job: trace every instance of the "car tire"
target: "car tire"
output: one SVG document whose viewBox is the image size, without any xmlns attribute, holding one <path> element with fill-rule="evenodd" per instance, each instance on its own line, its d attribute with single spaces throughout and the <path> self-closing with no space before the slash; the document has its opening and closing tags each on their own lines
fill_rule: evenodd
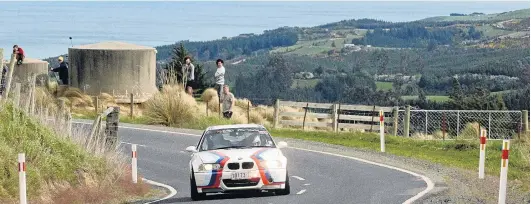
<svg viewBox="0 0 531 204">
<path fill-rule="evenodd" d="M 195 179 L 195 177 L 192 172 L 192 176 L 190 180 L 190 184 L 191 198 L 193 201 L 197 201 L 203 199 L 205 197 L 205 193 L 198 193 L 196 184 Z"/>
<path fill-rule="evenodd" d="M 290 193 L 290 191 L 289 176 L 287 171 L 286 174 L 285 188 L 283 189 L 276 190 L 275 194 L 276 193 L 278 195 L 289 195 Z"/>
</svg>

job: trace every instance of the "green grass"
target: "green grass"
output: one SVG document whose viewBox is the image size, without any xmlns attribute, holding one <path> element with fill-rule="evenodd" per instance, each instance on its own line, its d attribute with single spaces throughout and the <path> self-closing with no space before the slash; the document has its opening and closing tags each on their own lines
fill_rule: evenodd
<svg viewBox="0 0 531 204">
<path fill-rule="evenodd" d="M 505 35 L 512 33 L 514 33 L 514 31 L 511 31 L 499 29 L 494 27 L 490 25 L 481 25 L 483 26 L 477 26 L 475 30 L 483 32 L 484 37 L 490 38 L 493 37 Z"/>
<path fill-rule="evenodd" d="M 320 79 L 307 79 L 309 80 L 301 79 L 294 79 L 293 81 L 292 88 L 312 88 L 316 86 L 319 83 Z"/>
<path fill-rule="evenodd" d="M 81 170 L 85 171 L 100 178 L 104 177 L 108 170 L 103 159 L 94 157 L 70 140 L 54 135 L 51 130 L 25 115 L 17 109 L 13 110 L 13 106 L 4 104 L 4 107 L 0 111 L 0 176 L 0 198 L 14 199 L 18 196 L 18 175 L 16 166 L 18 153 L 25 153 L 27 166 L 27 187 L 28 197 L 32 198 L 39 195 L 39 190 L 45 186 L 46 182 L 67 182 L 73 186 L 79 185 L 78 177 L 75 172 Z"/>
<path fill-rule="evenodd" d="M 427 99 L 432 101 L 439 102 L 445 102 L 449 100 L 450 100 L 449 96 L 433 95 L 429 95 L 431 96 L 426 96 Z M 412 95 L 408 96 L 402 96 L 402 99 L 405 100 L 414 100 L 418 98 L 418 96 L 416 95 Z"/>
<path fill-rule="evenodd" d="M 386 136 L 386 153 L 429 161 L 451 167 L 456 167 L 476 171 L 478 167 L 479 150 L 477 145 L 478 141 L 462 141 L 456 140 L 448 141 L 416 140 L 408 138 L 390 136 Z M 300 139 L 363 149 L 378 151 L 380 150 L 380 143 L 379 136 L 373 133 L 337 133 L 318 131 L 306 131 L 281 129 L 270 130 L 272 135 L 276 137 L 280 137 Z M 529 190 L 529 160 L 525 160 L 529 154 L 529 147 L 528 143 L 513 140 L 511 146 L 511 153 L 510 157 L 508 178 L 521 180 L 524 190 Z M 486 153 L 486 173 L 495 176 L 499 175 L 500 167 L 501 145 L 501 141 L 488 141 Z"/>
<path fill-rule="evenodd" d="M 423 21 L 480 21 L 489 20 L 500 21 L 514 19 L 528 18 L 529 16 L 529 9 L 520 9 L 522 10 L 518 10 L 507 12 L 503 14 L 499 13 L 500 14 L 489 14 L 478 16 L 448 16 L 440 16 L 427 18 L 422 20 Z"/>
<path fill-rule="evenodd" d="M 376 82 L 377 90 L 387 91 L 392 89 L 392 87 L 393 83 L 391 82 L 380 82 L 378 81 Z"/>
</svg>

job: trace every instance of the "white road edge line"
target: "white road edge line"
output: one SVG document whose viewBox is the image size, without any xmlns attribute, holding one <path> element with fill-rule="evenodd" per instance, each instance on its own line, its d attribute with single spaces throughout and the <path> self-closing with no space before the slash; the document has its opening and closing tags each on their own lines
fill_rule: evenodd
<svg viewBox="0 0 531 204">
<path fill-rule="evenodd" d="M 132 145 L 134 143 L 124 142 L 120 142 L 120 143 Z M 146 147 L 146 145 L 136 144 L 137 146 Z"/>
<path fill-rule="evenodd" d="M 142 178 L 142 180 L 149 184 L 165 188 L 169 190 L 170 190 L 170 194 L 163 198 L 153 201 L 145 203 L 146 204 L 154 203 L 157 202 L 168 199 L 176 195 L 177 193 L 177 191 L 172 187 L 165 184 L 164 184 L 149 180 L 149 179 Z"/>
<path fill-rule="evenodd" d="M 426 189 L 418 193 L 418 194 L 403 202 L 403 204 L 409 204 L 417 200 L 426 194 L 434 188 L 434 183 L 427 177 L 423 175 L 410 171 L 396 167 L 387 165 L 358 158 L 354 157 L 337 154 L 326 152 L 319 151 L 293 147 L 288 147 L 288 148 L 319 153 L 340 157 L 356 160 L 362 162 L 379 166 L 399 171 L 410 174 L 414 176 L 422 178 L 427 185 Z M 179 134 L 199 137 L 201 135 L 185 133 L 181 133 L 172 131 L 166 131 L 149 129 L 141 128 L 128 127 L 124 126 L 119 126 L 119 127 L 128 129 L 132 129 L 148 131 L 167 133 Z M 76 122 L 73 121 L 73 123 L 91 124 L 92 123 Z"/>
<path fill-rule="evenodd" d="M 434 183 L 427 177 L 423 175 L 403 169 L 396 167 L 383 164 L 366 160 L 354 157 L 337 154 L 326 152 L 319 151 L 300 148 L 292 147 L 287 147 L 290 148 L 300 150 L 313 152 L 325 154 L 340 157 L 356 160 L 362 162 L 371 164 L 391 169 L 399 171 L 410 174 L 414 176 L 422 178 L 426 183 L 427 184 L 427 188 L 416 195 L 407 200 L 402 203 L 404 204 L 409 204 L 417 200 L 426 194 L 434 188 Z"/>
<path fill-rule="evenodd" d="M 306 193 L 306 189 L 304 189 L 295 194 L 300 195 L 304 193 L 305 191 Z"/>
<path fill-rule="evenodd" d="M 292 176 L 292 177 L 302 181 L 306 180 L 305 179 L 301 177 L 297 176 Z"/>
</svg>

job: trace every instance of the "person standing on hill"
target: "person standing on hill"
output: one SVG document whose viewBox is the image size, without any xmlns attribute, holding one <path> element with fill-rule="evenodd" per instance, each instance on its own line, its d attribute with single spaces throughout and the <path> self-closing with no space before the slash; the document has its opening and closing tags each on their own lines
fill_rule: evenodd
<svg viewBox="0 0 531 204">
<path fill-rule="evenodd" d="M 187 56 L 183 59 L 185 59 L 185 63 L 183 66 L 183 76 L 187 77 L 184 79 L 183 80 L 184 86 L 186 89 L 188 82 L 194 81 L 194 76 L 195 68 L 193 64 L 191 62 L 191 57 Z"/>
<path fill-rule="evenodd" d="M 13 48 L 13 54 L 16 54 L 17 65 L 21 65 L 22 64 L 25 57 L 24 50 L 17 45 L 14 45 Z"/>
<path fill-rule="evenodd" d="M 233 94 L 229 91 L 229 87 L 228 85 L 224 85 L 223 88 L 223 97 L 222 101 L 223 107 L 223 116 L 228 119 L 230 119 L 231 118 L 233 113 L 232 109 L 234 106 L 235 102 L 235 98 Z"/>
<path fill-rule="evenodd" d="M 215 79 L 216 85 L 215 83 L 215 88 L 218 93 L 218 97 L 220 102 L 221 102 L 221 97 L 223 90 L 222 90 L 225 83 L 225 78 L 224 80 L 225 73 L 225 69 L 223 65 L 223 63 L 224 63 L 222 59 L 217 59 L 216 62 L 217 66 L 217 70 L 215 73 Z"/>
<path fill-rule="evenodd" d="M 68 64 L 65 62 L 64 61 L 62 56 L 61 55 L 58 59 L 60 66 L 56 68 L 52 68 L 51 71 L 55 72 L 59 72 L 59 77 L 62 84 L 63 85 L 68 85 Z"/>
</svg>

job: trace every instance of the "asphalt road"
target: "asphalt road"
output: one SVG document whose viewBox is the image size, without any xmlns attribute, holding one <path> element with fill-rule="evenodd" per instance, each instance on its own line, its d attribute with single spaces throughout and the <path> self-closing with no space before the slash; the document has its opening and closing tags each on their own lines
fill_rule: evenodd
<svg viewBox="0 0 531 204">
<path fill-rule="evenodd" d="M 126 155 L 130 154 L 130 143 L 137 144 L 138 166 L 138 173 L 148 179 L 171 186 L 177 190 L 177 194 L 171 198 L 157 203 L 263 203 L 267 204 L 286 203 L 373 203 L 383 203 L 387 204 L 402 203 L 425 189 L 427 185 L 421 178 L 402 172 L 346 158 L 295 149 L 287 148 L 282 150 L 288 160 L 288 171 L 290 175 L 291 194 L 286 196 L 277 196 L 273 194 L 247 195 L 218 195 L 210 196 L 204 201 L 193 202 L 190 198 L 189 175 L 188 164 L 190 157 L 190 153 L 186 152 L 185 147 L 198 144 L 199 137 L 187 134 L 142 130 L 119 127 L 119 136 L 122 143 L 123 150 Z"/>
</svg>

